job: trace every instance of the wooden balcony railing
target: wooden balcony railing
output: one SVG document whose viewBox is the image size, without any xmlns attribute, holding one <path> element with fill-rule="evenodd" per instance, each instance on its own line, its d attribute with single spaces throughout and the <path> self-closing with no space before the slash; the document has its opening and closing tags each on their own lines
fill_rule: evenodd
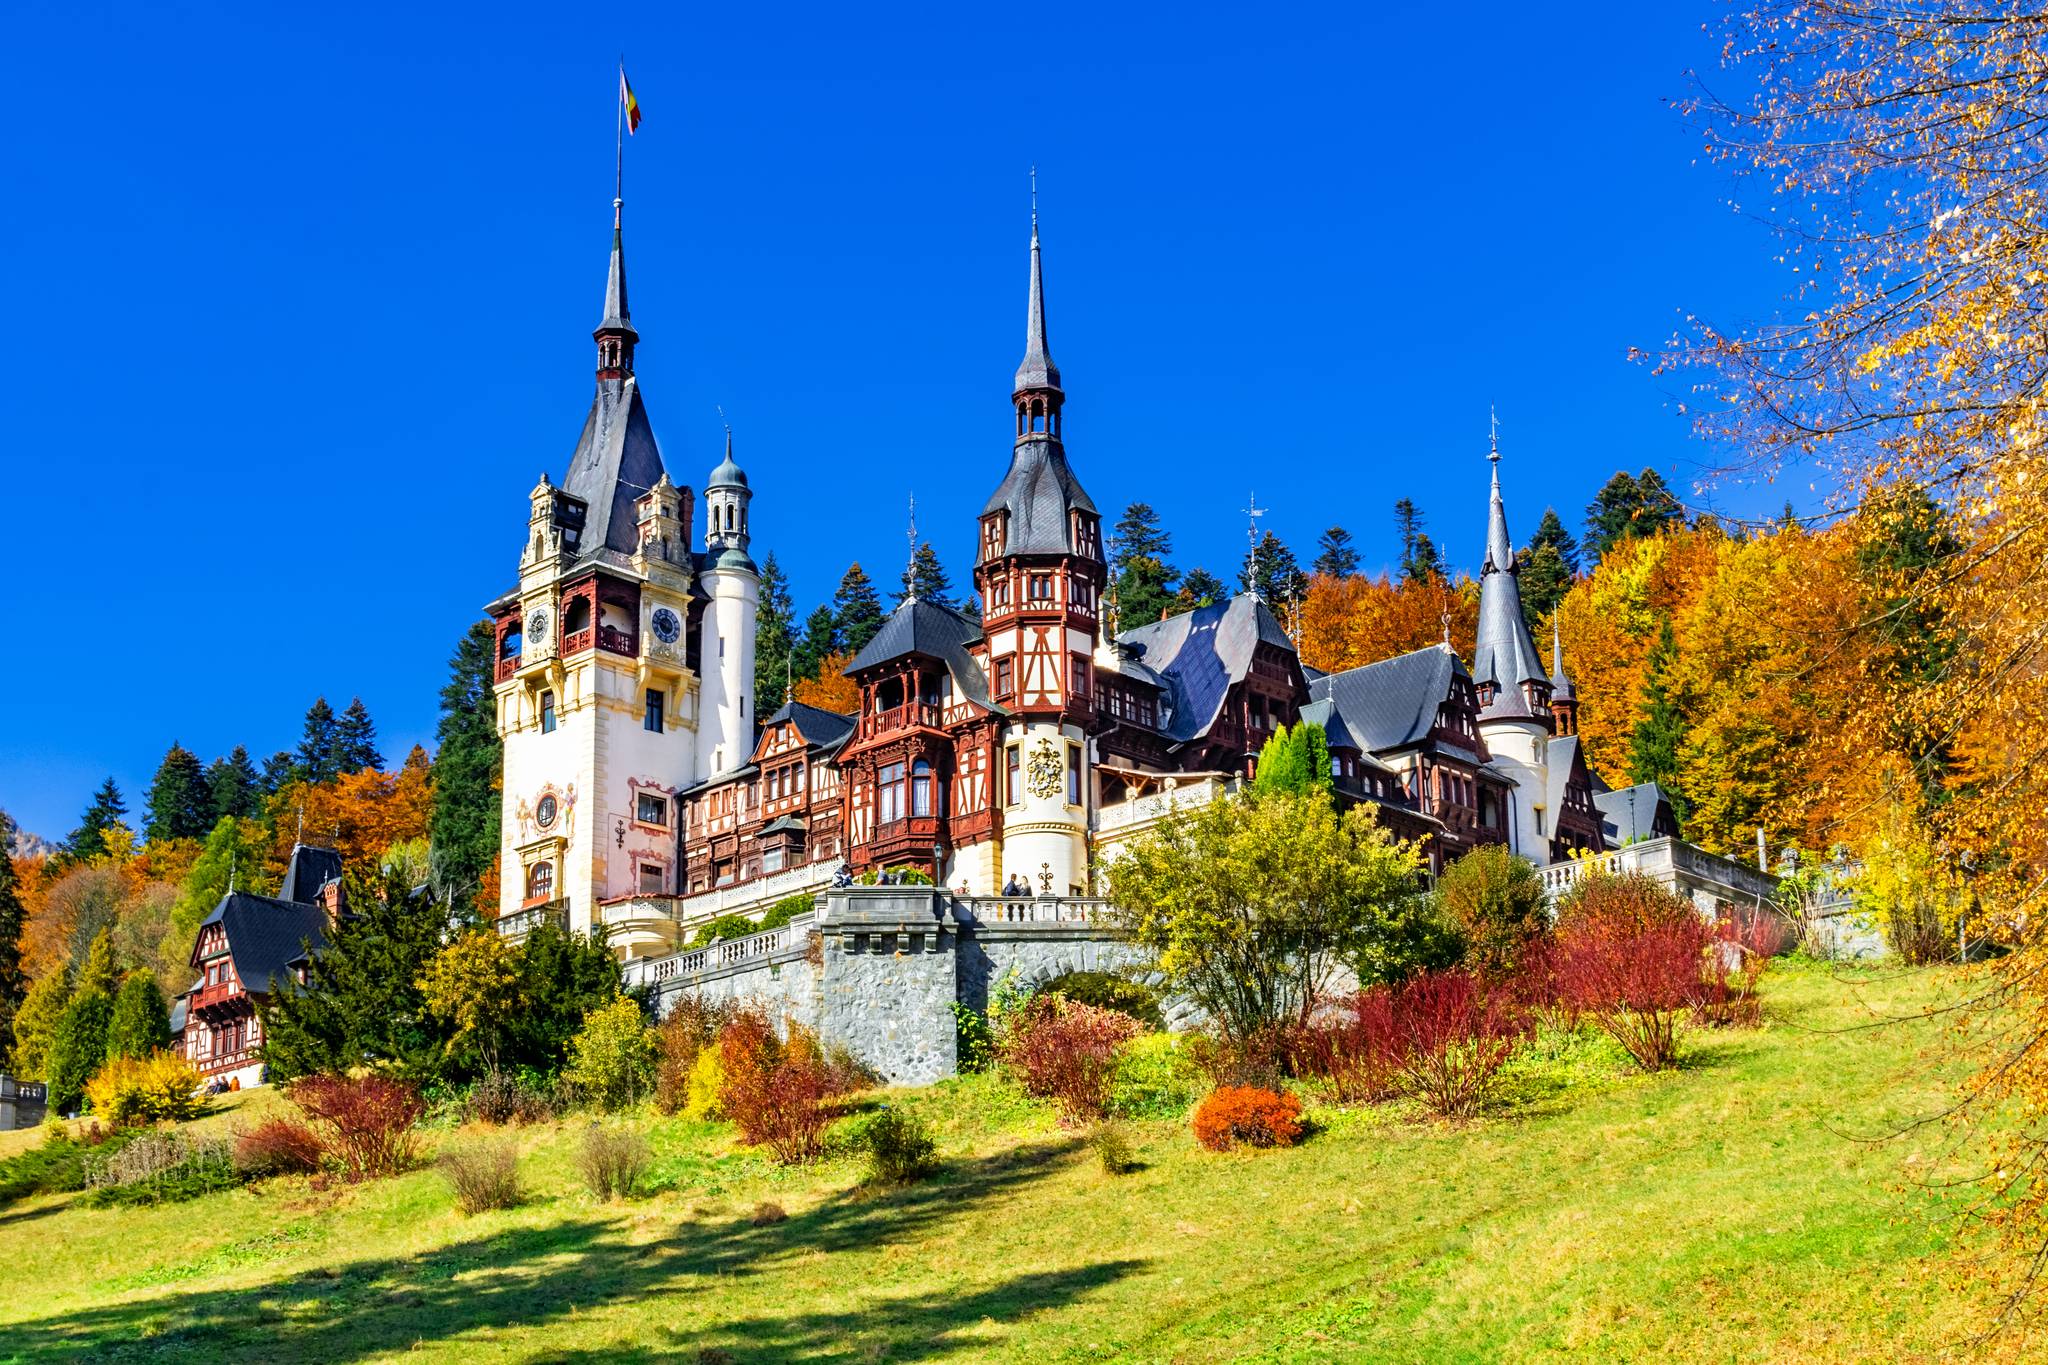
<svg viewBox="0 0 2048 1365">
<path fill-rule="evenodd" d="M 592 647 L 595 633 L 593 628 L 587 628 L 563 635 L 561 642 L 561 653 L 567 655 L 585 651 Z"/>
<path fill-rule="evenodd" d="M 521 656 L 515 654 L 498 658 L 495 675 L 497 681 L 505 681 L 515 676 L 520 666 Z"/>
<path fill-rule="evenodd" d="M 631 657 L 638 655 L 638 639 L 636 633 L 621 630 L 608 625 L 600 625 L 598 629 L 598 644 L 603 650 Z"/>
<path fill-rule="evenodd" d="M 940 728 L 942 721 L 942 709 L 934 704 L 912 703 L 863 715 L 860 724 L 860 737 L 917 727 Z"/>
<path fill-rule="evenodd" d="M 229 981 L 204 986 L 194 994 L 189 1006 L 194 1012 L 244 997 L 245 993 L 239 982 Z"/>
</svg>

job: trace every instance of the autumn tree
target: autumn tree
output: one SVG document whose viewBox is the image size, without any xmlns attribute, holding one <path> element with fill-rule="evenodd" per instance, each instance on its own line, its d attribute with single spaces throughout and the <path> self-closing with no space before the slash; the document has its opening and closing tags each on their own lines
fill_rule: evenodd
<svg viewBox="0 0 2048 1365">
<path fill-rule="evenodd" d="M 791 655 L 796 643 L 796 609 L 787 577 L 771 551 L 761 565 L 754 659 L 755 675 L 755 714 L 762 719 L 773 715 L 785 700 L 792 669 Z"/>
<path fill-rule="evenodd" d="M 879 630 L 885 618 L 877 591 L 859 563 L 855 562 L 846 570 L 835 593 L 832 605 L 836 643 L 849 653 L 857 654 Z"/>
<path fill-rule="evenodd" d="M 1468 578 L 1450 584 L 1442 579 L 1334 578 L 1318 575 L 1310 580 L 1300 615 L 1300 651 L 1305 664 L 1329 672 L 1343 671 L 1443 642 L 1447 628 L 1453 648 L 1469 659 L 1477 630 L 1478 589 Z"/>
<path fill-rule="evenodd" d="M 494 631 L 489 621 L 476 621 L 465 631 L 449 661 L 449 678 L 440 691 L 437 745 L 428 827 L 434 883 L 443 896 L 474 904 L 487 870 L 495 865 L 499 853 L 503 749 L 497 730 L 494 685 Z M 493 907 L 481 906 L 482 913 L 492 913 Z"/>
<path fill-rule="evenodd" d="M 48 1052 L 58 1024 L 70 1002 L 72 990 L 70 968 L 67 963 L 38 978 L 32 983 L 14 1017 L 12 1027 L 12 1048 L 8 1064 L 12 1074 L 25 1079 L 47 1079 Z"/>
<path fill-rule="evenodd" d="M 453 939 L 428 962 L 418 983 L 428 1015 L 440 1026 L 444 1074 L 472 1075 L 498 1069 L 518 1017 L 525 1011 L 519 947 L 493 928 L 474 929 Z"/>
<path fill-rule="evenodd" d="M 840 714 L 851 714 L 859 709 L 859 686 L 843 672 L 852 662 L 851 655 L 841 652 L 827 654 L 821 659 L 816 677 L 798 679 L 792 691 L 792 698 L 800 703 Z"/>
<path fill-rule="evenodd" d="M 203 767 L 197 755 L 174 742 L 165 755 L 145 796 L 144 837 L 152 843 L 183 838 L 203 838 L 212 825 L 212 798 Z"/>
</svg>

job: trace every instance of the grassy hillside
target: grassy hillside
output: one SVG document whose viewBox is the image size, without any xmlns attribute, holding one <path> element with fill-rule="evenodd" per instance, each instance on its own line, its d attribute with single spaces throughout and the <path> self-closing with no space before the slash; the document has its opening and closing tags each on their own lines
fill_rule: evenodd
<svg viewBox="0 0 2048 1365">
<path fill-rule="evenodd" d="M 788 1172 L 734 1146 L 727 1129 L 648 1118 L 658 1192 L 627 1204 L 598 1205 L 580 1190 L 570 1159 L 580 1120 L 523 1132 L 526 1206 L 464 1219 L 431 1169 L 379 1184 L 317 1192 L 299 1178 L 161 1209 L 93 1211 L 50 1197 L 0 1210 L 0 1361 L 636 1361 L 1183 1361 L 1468 1360 L 1889 1361 L 1942 1353 L 1974 1311 L 1942 1286 L 1945 1229 L 1927 1198 L 1900 1179 L 1910 1147 L 1851 1143 L 1830 1130 L 1873 1131 L 1932 1106 L 1942 1090 L 1930 1024 L 1839 1032 L 1881 1014 L 1911 1014 L 1953 987 L 1940 974 L 1845 973 L 1802 967 L 1767 978 L 1772 1022 L 1761 1031 L 1696 1036 L 1690 1066 L 1655 1078 L 1632 1077 L 1605 1041 L 1551 1039 L 1518 1066 L 1513 1112 L 1458 1130 L 1379 1111 L 1316 1113 L 1321 1130 L 1301 1149 L 1245 1156 L 1204 1154 L 1176 1121 L 1140 1126 L 1142 1171 L 1113 1179 L 1038 1106 L 981 1077 L 898 1096 L 940 1125 L 948 1167 L 939 1178 L 901 1191 L 865 1192 L 848 1161 Z M 757 1224 L 751 1215 L 766 1200 L 788 1211 L 786 1221 Z"/>
</svg>

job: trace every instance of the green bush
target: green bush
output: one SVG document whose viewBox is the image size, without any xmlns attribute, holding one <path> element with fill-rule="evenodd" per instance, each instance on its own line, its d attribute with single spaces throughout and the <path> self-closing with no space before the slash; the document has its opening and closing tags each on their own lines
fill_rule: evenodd
<svg viewBox="0 0 2048 1365">
<path fill-rule="evenodd" d="M 955 1001 L 950 1004 L 956 1023 L 956 1069 L 962 1073 L 978 1073 L 987 1071 L 994 1065 L 994 1041 L 988 1018 L 961 1002 Z"/>
<path fill-rule="evenodd" d="M 720 915 L 701 926 L 685 946 L 691 949 L 705 947 L 716 942 L 744 937 L 761 931 L 761 926 L 746 916 L 737 913 Z"/>
<path fill-rule="evenodd" d="M 1129 1042 L 1120 1053 L 1111 1087 L 1109 1112 L 1129 1118 L 1179 1118 L 1208 1091 L 1210 1085 L 1182 1038 L 1164 1033 L 1148 1033 Z"/>
<path fill-rule="evenodd" d="M 868 1180 L 877 1184 L 904 1184 L 920 1179 L 937 1169 L 937 1143 L 929 1125 L 915 1116 L 896 1108 L 883 1108 L 856 1121 L 846 1136 L 846 1144 L 864 1152 L 868 1161 Z"/>
<path fill-rule="evenodd" d="M 885 869 L 871 869 L 858 877 L 859 884 L 871 886 L 880 884 L 880 876 L 884 870 L 894 875 L 896 884 L 927 886 L 933 885 L 932 877 L 927 873 L 912 867 L 896 867 Z"/>
<path fill-rule="evenodd" d="M 186 1200 L 239 1187 L 244 1181 L 233 1160 L 231 1143 L 220 1138 L 194 1138 L 178 1132 L 150 1131 L 109 1153 L 104 1146 L 86 1159 L 86 1179 L 91 1188 L 84 1201 L 89 1207 L 146 1206 Z"/>
<path fill-rule="evenodd" d="M 646 1026 L 640 1006 L 632 999 L 622 998 L 587 1014 L 584 1027 L 570 1043 L 570 1062 L 563 1076 L 583 1102 L 604 1112 L 632 1106 L 650 1089 L 658 1054 L 654 1033 Z"/>
<path fill-rule="evenodd" d="M 87 1157 L 97 1154 L 110 1154 L 141 1135 L 142 1130 L 125 1130 L 108 1135 L 95 1124 L 88 1129 L 88 1141 L 75 1139 L 59 1125 L 48 1126 L 43 1144 L 0 1162 L 0 1207 L 37 1194 L 73 1192 L 84 1189 L 87 1183 Z"/>
<path fill-rule="evenodd" d="M 1500 845 L 1481 845 L 1452 863 L 1440 878 L 1435 893 L 1446 922 L 1456 926 L 1465 945 L 1465 965 L 1487 979 L 1502 979 L 1517 968 L 1527 948 L 1549 933 L 1550 919 L 1541 876 L 1534 864 Z"/>
<path fill-rule="evenodd" d="M 1111 973 L 1096 971 L 1071 972 L 1042 984 L 1038 993 L 1057 995 L 1074 1002 L 1117 1011 L 1133 1017 L 1149 1029 L 1158 1030 L 1165 1026 L 1158 993 L 1141 983 Z"/>
<path fill-rule="evenodd" d="M 815 907 L 815 896 L 809 893 L 800 893 L 784 898 L 773 904 L 763 916 L 756 927 L 756 931 L 763 931 L 787 925 L 800 915 L 812 913 Z"/>
<path fill-rule="evenodd" d="M 1098 1159 L 1102 1171 L 1108 1175 L 1123 1175 L 1133 1170 L 1136 1164 L 1128 1131 L 1121 1123 L 1114 1120 L 1103 1120 L 1094 1125 L 1088 1137 L 1088 1144 Z"/>
</svg>

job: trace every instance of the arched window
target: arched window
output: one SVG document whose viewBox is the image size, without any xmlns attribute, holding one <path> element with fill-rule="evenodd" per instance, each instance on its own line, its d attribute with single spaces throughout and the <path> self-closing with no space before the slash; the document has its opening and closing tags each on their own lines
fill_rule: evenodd
<svg viewBox="0 0 2048 1365">
<path fill-rule="evenodd" d="M 542 861 L 534 864 L 528 871 L 526 897 L 527 901 L 543 901 L 552 898 L 554 880 L 554 869 L 551 861 Z"/>
<path fill-rule="evenodd" d="M 579 597 L 572 600 L 565 609 L 562 629 L 565 635 L 589 629 L 591 621 L 591 608 L 588 598 Z"/>
<path fill-rule="evenodd" d="M 932 772 L 930 762 L 921 758 L 913 762 L 911 782 L 911 814 L 916 817 L 927 817 L 934 814 L 932 799 Z"/>
</svg>

